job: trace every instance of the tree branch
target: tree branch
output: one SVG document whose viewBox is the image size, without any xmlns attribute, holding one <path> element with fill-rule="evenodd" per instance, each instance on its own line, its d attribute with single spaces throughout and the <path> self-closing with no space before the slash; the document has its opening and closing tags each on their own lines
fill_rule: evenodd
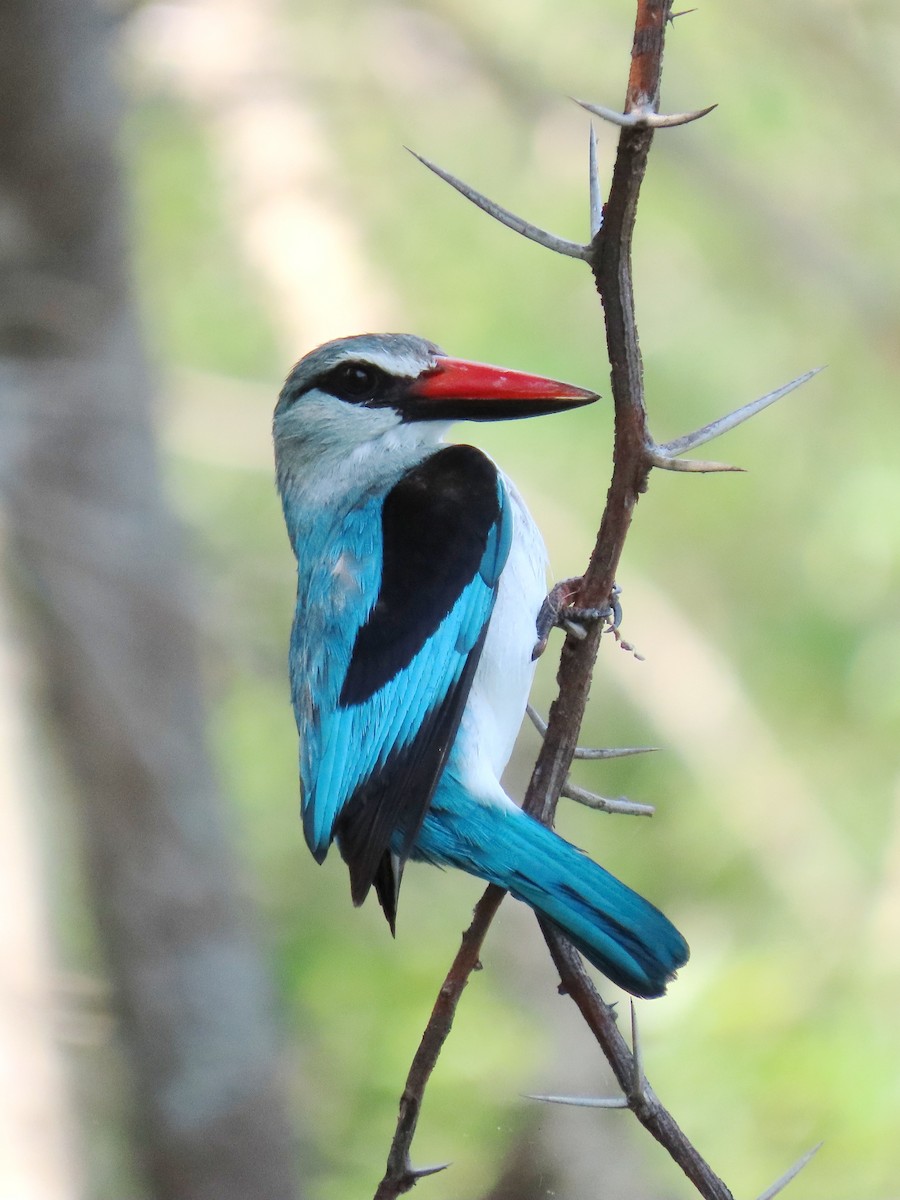
<svg viewBox="0 0 900 1200">
<path fill-rule="evenodd" d="M 653 134 L 652 128 L 625 126 L 621 131 L 610 190 L 601 225 L 591 243 L 590 264 L 604 310 L 615 419 L 613 475 L 597 539 L 575 603 L 584 607 L 601 607 L 610 600 L 619 560 L 638 497 L 645 489 L 649 467 L 643 451 L 648 440 L 643 393 L 643 372 L 635 319 L 631 265 L 631 245 L 637 202 Z M 559 695 L 549 711 L 547 732 L 524 802 L 525 810 L 544 821 L 551 822 L 575 752 L 588 697 L 602 629 L 599 623 L 580 641 L 568 635 L 563 648 L 558 675 Z M 667 0 L 639 0 L 625 113 L 658 105 L 666 20 L 670 6 Z"/>
<path fill-rule="evenodd" d="M 615 419 L 612 479 L 595 546 L 575 605 L 598 608 L 609 601 L 624 544 L 639 496 L 645 491 L 650 467 L 646 449 L 652 442 L 646 424 L 642 363 L 634 309 L 631 247 L 638 200 L 654 131 L 644 123 L 623 125 L 603 221 L 592 242 L 590 263 L 604 312 Z M 643 1079 L 632 1054 L 617 1027 L 613 1009 L 602 1001 L 574 950 L 553 926 L 541 921 L 542 929 L 567 994 L 573 999 L 608 1060 L 636 1116 L 664 1147 L 707 1200 L 730 1200 L 731 1193 L 700 1156 Z M 557 678 L 560 693 L 550 710 L 544 742 L 524 802 L 525 810 L 550 824 L 573 759 L 589 693 L 602 627 L 598 622 L 585 639 L 566 637 Z M 657 110 L 669 0 L 639 0 L 625 113 Z"/>
<path fill-rule="evenodd" d="M 631 66 L 623 114 L 585 104 L 589 110 L 621 128 L 607 205 L 600 205 L 594 137 L 590 144 L 591 242 L 585 249 L 536 229 L 423 159 L 430 168 L 491 215 L 550 249 L 588 260 L 603 308 L 614 411 L 613 473 L 594 549 L 573 604 L 581 608 L 604 609 L 613 598 L 616 572 L 637 503 L 653 466 L 686 471 L 732 470 L 725 465 L 678 459 L 678 452 L 703 444 L 763 409 L 809 377 L 813 372 L 691 435 L 657 446 L 647 428 L 642 363 L 634 309 L 631 249 L 638 199 L 655 130 L 683 124 L 707 113 L 711 108 L 664 118 L 657 116 L 666 28 L 671 18 L 672 0 L 638 0 Z M 575 950 L 554 925 L 538 917 L 564 991 L 573 999 L 621 1085 L 625 1097 L 589 1102 L 601 1107 L 628 1107 L 681 1168 L 705 1200 L 732 1200 L 732 1193 L 700 1155 L 649 1086 L 641 1062 L 635 1023 L 631 1049 L 618 1029 L 614 1009 L 602 1000 Z M 523 803 L 524 810 L 546 824 L 552 824 L 559 796 L 573 791 L 567 780 L 583 719 L 604 622 L 588 625 L 584 636 L 566 635 L 557 676 L 559 694 L 550 709 L 541 748 Z M 409 1190 L 423 1173 L 410 1168 L 409 1149 L 427 1080 L 450 1028 L 455 1008 L 504 893 L 492 886 L 486 890 L 439 996 L 408 1077 L 387 1170 L 375 1200 L 389 1200 Z M 809 1159 L 809 1153 L 765 1194 L 775 1195 Z"/>
<path fill-rule="evenodd" d="M 452 1025 L 457 1005 L 472 972 L 477 966 L 482 945 L 494 916 L 506 894 L 502 889 L 491 885 L 485 891 L 475 908 L 472 922 L 463 935 L 460 947 L 441 988 L 419 1046 L 412 1062 L 401 1098 L 397 1126 L 388 1157 L 386 1171 L 375 1193 L 374 1200 L 391 1200 L 408 1192 L 422 1176 L 442 1170 L 446 1165 L 416 1169 L 411 1166 L 410 1149 L 417 1125 L 425 1089 Z"/>
<path fill-rule="evenodd" d="M 711 1169 L 655 1094 L 647 1081 L 634 1046 L 630 1048 L 619 1030 L 614 1009 L 604 1002 L 584 968 L 579 955 L 551 923 L 541 921 L 542 930 L 565 992 L 572 998 L 610 1065 L 623 1091 L 625 1102 L 640 1122 L 665 1149 L 706 1200 L 733 1200 L 731 1191 Z"/>
</svg>

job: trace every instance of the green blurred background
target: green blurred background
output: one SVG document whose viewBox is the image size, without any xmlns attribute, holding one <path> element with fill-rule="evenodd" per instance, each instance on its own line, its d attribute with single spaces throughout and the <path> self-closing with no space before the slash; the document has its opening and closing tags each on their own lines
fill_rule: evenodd
<svg viewBox="0 0 900 1200">
<path fill-rule="evenodd" d="M 657 136 L 640 205 L 635 246 L 636 295 L 652 429 L 659 440 L 678 435 L 822 363 L 827 372 L 712 450 L 748 474 L 691 478 L 657 473 L 639 507 L 620 570 L 627 637 L 646 660 L 603 646 L 584 742 L 653 745 L 662 753 L 576 770 L 582 785 L 657 805 L 652 823 L 561 808 L 559 829 L 660 904 L 692 942 L 692 961 L 662 1002 L 640 1004 L 648 1077 L 736 1195 L 755 1196 L 815 1141 L 826 1146 L 789 1191 L 794 1200 L 896 1197 L 900 1166 L 900 603 L 900 419 L 897 408 L 900 271 L 900 14 L 889 0 L 712 2 L 669 32 L 662 107 L 721 106 L 703 122 Z M 634 11 L 626 1 L 396 4 L 350 0 L 192 2 L 136 5 L 122 19 L 119 70 L 131 104 L 124 139 L 133 199 L 136 270 L 163 402 L 159 413 L 171 498 L 187 528 L 209 622 L 204 632 L 221 778 L 233 805 L 246 885 L 259 907 L 287 1034 L 286 1074 L 302 1136 L 308 1194 L 316 1200 L 368 1196 L 381 1173 L 406 1068 L 480 886 L 464 877 L 410 869 L 394 943 L 373 903 L 354 912 L 340 861 L 317 868 L 303 845 L 284 657 L 292 608 L 293 566 L 271 478 L 269 411 L 290 363 L 323 338 L 373 328 L 405 329 L 435 339 L 450 353 L 545 372 L 609 393 L 600 310 L 587 269 L 533 246 L 479 214 L 403 152 L 410 145 L 526 217 L 574 239 L 586 237 L 588 119 L 568 95 L 617 106 L 625 90 Z M 562 998 L 530 914 L 505 904 L 426 1099 L 415 1161 L 455 1161 L 452 1169 L 418 1187 L 433 1200 L 486 1195 L 506 1156 L 557 1117 L 520 1097 L 530 1090 L 609 1091 L 601 1057 Z M 488 450 L 518 482 L 545 533 L 556 577 L 583 569 L 610 473 L 610 407 L 602 403 L 566 418 L 458 431 Z M 114 1050 L 100 1020 L 71 1046 L 91 1196 L 111 1200 L 130 1194 Z M 566 1111 L 564 1121 L 601 1178 L 616 1156 L 633 1165 L 647 1196 L 688 1196 L 689 1186 L 627 1114 Z M 76 878 L 61 884 L 63 959 L 76 977 L 99 971 L 87 914 L 71 915 Z M 508 780 L 521 795 L 538 742 L 527 730 Z M 535 702 L 546 711 L 553 689 L 555 640 L 540 671 Z M 616 137 L 599 128 L 601 174 L 609 178 Z"/>
</svg>

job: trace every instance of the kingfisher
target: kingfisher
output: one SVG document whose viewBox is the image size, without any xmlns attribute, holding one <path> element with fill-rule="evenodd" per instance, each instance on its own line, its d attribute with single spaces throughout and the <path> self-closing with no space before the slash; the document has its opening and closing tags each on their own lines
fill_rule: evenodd
<svg viewBox="0 0 900 1200">
<path fill-rule="evenodd" d="M 444 440 L 453 422 L 502 420 L 554 413 L 593 403 L 597 393 L 540 376 L 450 357 L 430 341 L 407 334 L 366 334 L 331 341 L 306 354 L 290 372 L 278 399 L 273 422 L 277 484 L 298 570 L 297 598 L 289 649 L 291 695 L 299 736 L 299 768 L 303 829 L 310 851 L 320 864 L 334 841 L 349 870 L 352 901 L 359 906 L 373 887 L 393 933 L 401 876 L 408 860 L 458 868 L 500 887 L 556 924 L 589 961 L 614 983 L 636 996 L 658 997 L 689 954 L 683 937 L 659 910 L 513 802 L 499 783 L 522 722 L 533 675 L 538 621 L 546 595 L 547 557 L 540 533 L 513 483 L 481 449 Z"/>
</svg>

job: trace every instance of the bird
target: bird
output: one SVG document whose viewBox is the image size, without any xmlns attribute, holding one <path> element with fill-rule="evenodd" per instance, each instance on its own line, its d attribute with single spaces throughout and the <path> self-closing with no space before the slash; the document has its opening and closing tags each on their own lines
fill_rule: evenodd
<svg viewBox="0 0 900 1200">
<path fill-rule="evenodd" d="M 593 403 L 598 394 L 545 377 L 450 357 L 429 340 L 407 334 L 359 334 L 327 342 L 302 357 L 285 380 L 272 418 L 277 486 L 297 568 L 297 596 L 288 654 L 292 703 L 299 736 L 299 771 L 303 830 L 310 852 L 320 864 L 334 841 L 348 867 L 352 901 L 359 906 L 373 887 L 394 934 L 400 881 L 408 860 L 460 869 L 504 889 L 558 926 L 580 952 L 611 981 L 637 997 L 657 997 L 689 956 L 687 942 L 659 910 L 513 801 L 499 783 L 522 722 L 533 676 L 537 618 L 546 595 L 547 557 L 541 536 L 515 485 L 483 451 L 444 439 L 456 420 L 491 421 L 550 414 Z"/>
</svg>

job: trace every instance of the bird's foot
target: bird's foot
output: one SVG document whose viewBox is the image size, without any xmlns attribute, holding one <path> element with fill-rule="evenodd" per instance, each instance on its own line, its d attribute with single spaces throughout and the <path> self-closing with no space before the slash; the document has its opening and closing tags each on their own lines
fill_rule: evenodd
<svg viewBox="0 0 900 1200">
<path fill-rule="evenodd" d="M 537 659 L 546 648 L 551 630 L 558 626 L 582 641 L 587 636 L 585 625 L 597 622 L 606 622 L 614 633 L 622 621 L 622 610 L 618 598 L 620 591 L 618 585 L 614 584 L 609 604 L 599 608 L 577 606 L 570 602 L 579 592 L 583 577 L 570 577 L 555 584 L 543 602 L 536 621 L 537 640 L 532 655 L 533 660 Z"/>
</svg>

